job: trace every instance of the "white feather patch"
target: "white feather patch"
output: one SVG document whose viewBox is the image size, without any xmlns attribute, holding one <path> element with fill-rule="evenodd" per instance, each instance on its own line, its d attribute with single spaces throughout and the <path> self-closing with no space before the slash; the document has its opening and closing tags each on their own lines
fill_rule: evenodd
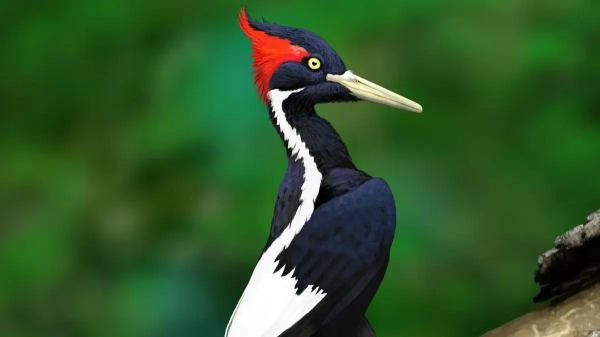
<svg viewBox="0 0 600 337">
<path fill-rule="evenodd" d="M 317 287 L 313 290 L 312 284 L 299 295 L 296 294 L 296 279 L 292 277 L 293 271 L 283 277 L 283 268 L 276 272 L 276 259 L 280 252 L 289 246 L 295 236 L 310 218 L 314 210 L 314 203 L 318 195 L 322 179 L 322 175 L 318 169 L 314 159 L 298 133 L 287 121 L 282 106 L 283 101 L 294 93 L 299 92 L 303 89 L 288 91 L 271 90 L 268 94 L 276 123 L 283 135 L 287 145 L 295 157 L 301 161 L 304 167 L 304 178 L 300 200 L 300 204 L 290 224 L 272 244 L 263 255 L 257 264 L 249 282 L 238 304 L 231 317 L 225 333 L 225 337 L 277 337 L 311 311 L 327 294 Z"/>
</svg>

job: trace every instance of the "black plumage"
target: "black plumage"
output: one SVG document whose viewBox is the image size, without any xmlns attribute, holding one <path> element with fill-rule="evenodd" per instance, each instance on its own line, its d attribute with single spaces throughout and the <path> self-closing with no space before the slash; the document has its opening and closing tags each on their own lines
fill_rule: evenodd
<svg viewBox="0 0 600 337">
<path fill-rule="evenodd" d="M 253 41 L 256 81 L 261 96 L 268 104 L 270 118 L 285 147 L 288 163 L 275 203 L 269 236 L 250 281 L 235 310 L 226 331 L 226 337 L 375 337 L 375 332 L 364 315 L 386 273 L 396 226 L 396 212 L 394 198 L 388 184 L 382 179 L 372 177 L 356 167 L 343 140 L 330 123 L 315 112 L 315 104 L 369 100 L 399 108 L 420 112 L 421 106 L 361 78 L 348 71 L 343 61 L 323 39 L 307 30 L 254 21 L 243 10 L 240 16 L 240 26 Z"/>
<path fill-rule="evenodd" d="M 297 337 L 306 336 L 376 336 L 365 318 L 365 312 L 382 280 L 388 265 L 390 250 L 395 231 L 396 221 L 394 198 L 386 182 L 380 178 L 375 178 L 356 168 L 342 139 L 329 122 L 317 115 L 313 107 L 305 104 L 302 95 L 291 95 L 283 104 L 288 122 L 301 135 L 323 176 L 318 196 L 315 202 L 315 210 L 310 219 L 294 239 L 289 247 L 283 250 L 277 257 L 277 270 L 284 268 L 284 276 L 293 271 L 293 277 L 297 278 L 296 293 L 302 293 L 310 285 L 317 286 L 328 294 L 318 306 L 281 336 Z M 300 195 L 305 172 L 301 161 L 294 158 L 290 149 L 286 147 L 288 166 L 278 193 L 272 221 L 270 237 L 263 251 L 267 250 L 271 244 L 291 222 L 300 204 Z M 279 133 L 285 143 L 284 135 Z"/>
<path fill-rule="evenodd" d="M 303 292 L 309 284 L 317 286 L 328 294 L 318 306 L 282 336 L 309 336 L 321 329 L 346 332 L 357 330 L 362 324 L 367 308 L 382 280 L 389 261 L 389 253 L 395 230 L 396 213 L 392 195 L 386 183 L 380 179 L 369 179 L 358 186 L 326 202 L 319 207 L 288 248 L 281 252 L 278 257 L 278 268 L 287 268 L 284 273 L 293 271 L 293 276 L 297 278 L 297 292 Z M 337 173 L 351 178 L 358 178 L 352 170 Z M 336 332 L 332 336 L 343 336 Z"/>
</svg>

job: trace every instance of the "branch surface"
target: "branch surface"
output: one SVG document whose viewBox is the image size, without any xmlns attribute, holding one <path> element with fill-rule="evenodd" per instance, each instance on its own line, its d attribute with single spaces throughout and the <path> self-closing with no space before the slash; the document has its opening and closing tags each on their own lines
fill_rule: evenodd
<svg viewBox="0 0 600 337">
<path fill-rule="evenodd" d="M 600 329 L 600 284 L 597 284 L 566 299 L 555 305 L 549 304 L 535 310 L 483 335 L 482 337 L 565 337 L 594 336 L 594 332 Z"/>
</svg>

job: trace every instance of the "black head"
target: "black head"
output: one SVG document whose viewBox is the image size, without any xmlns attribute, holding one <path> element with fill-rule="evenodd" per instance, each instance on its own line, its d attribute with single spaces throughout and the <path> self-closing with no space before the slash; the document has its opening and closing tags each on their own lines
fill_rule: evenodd
<svg viewBox="0 0 600 337">
<path fill-rule="evenodd" d="M 298 97 L 310 104 L 367 100 L 408 110 L 420 112 L 421 107 L 415 103 L 361 78 L 348 71 L 343 61 L 331 46 L 320 37 L 314 33 L 304 29 L 288 27 L 269 23 L 265 20 L 261 22 L 251 19 L 244 8 L 239 15 L 240 27 L 252 41 L 255 75 L 255 83 L 261 96 L 265 103 L 269 100 L 268 93 L 272 90 L 288 91 L 302 89 Z"/>
<path fill-rule="evenodd" d="M 286 27 L 269 23 L 265 19 L 261 22 L 251 19 L 244 9 L 240 12 L 240 26 L 253 42 L 253 53 L 255 73 L 255 80 L 262 98 L 266 101 L 268 91 L 275 89 L 286 91 L 304 88 L 302 95 L 314 103 L 324 103 L 334 101 L 357 101 L 355 97 L 351 95 L 350 91 L 341 84 L 327 81 L 327 74 L 343 75 L 347 70 L 345 64 L 332 47 L 319 36 L 305 29 Z"/>
</svg>

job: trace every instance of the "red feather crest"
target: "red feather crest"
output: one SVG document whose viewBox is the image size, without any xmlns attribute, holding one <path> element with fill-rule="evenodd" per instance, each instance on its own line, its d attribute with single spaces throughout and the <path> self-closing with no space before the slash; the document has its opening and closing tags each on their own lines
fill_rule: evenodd
<svg viewBox="0 0 600 337">
<path fill-rule="evenodd" d="M 252 40 L 252 57 L 254 61 L 252 66 L 254 69 L 255 78 L 254 82 L 257 87 L 260 97 L 266 105 L 268 99 L 267 94 L 269 90 L 269 82 L 273 74 L 282 63 L 290 61 L 300 62 L 305 56 L 311 55 L 304 48 L 294 45 L 289 40 L 269 35 L 262 31 L 253 28 L 249 23 L 245 8 L 239 12 L 239 24 L 244 33 Z"/>
</svg>

